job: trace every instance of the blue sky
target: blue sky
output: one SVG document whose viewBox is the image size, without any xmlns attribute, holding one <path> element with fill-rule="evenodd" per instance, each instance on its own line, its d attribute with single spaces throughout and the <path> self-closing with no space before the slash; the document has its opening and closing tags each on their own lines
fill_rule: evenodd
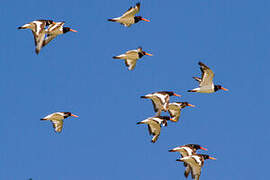
<svg viewBox="0 0 270 180">
<path fill-rule="evenodd" d="M 0 140 L 2 144 L 0 151 L 0 179 L 11 180 L 24 180 L 30 178 L 34 180 L 117 179 L 143 180 L 148 179 L 184 179 L 182 164 L 175 161 L 177 154 L 168 152 L 169 148 L 189 143 L 198 143 L 209 149 L 207 153 L 217 158 L 217 161 L 207 160 L 200 179 L 216 180 L 239 179 L 265 179 L 269 164 L 268 150 L 270 146 L 269 141 L 269 116 L 267 112 L 269 105 L 269 88 L 268 71 L 270 55 L 269 46 L 269 12 L 270 2 L 265 0 L 256 1 L 248 0 L 209 0 L 197 1 L 175 0 L 168 3 L 164 1 L 142 1 L 140 14 L 152 22 L 141 22 L 128 28 L 106 20 L 120 15 L 137 2 L 130 0 L 111 1 L 107 0 L 83 1 L 38 1 L 34 0 L 16 1 L 3 1 L 0 10 L 2 24 L 0 56 L 0 68 L 1 84 L 0 89 L 1 103 Z M 162 128 L 159 140 L 153 145 L 146 126 L 135 123 L 154 115 L 152 103 L 139 97 L 159 90 L 171 90 L 184 96 L 182 98 L 172 97 L 171 101 L 188 101 L 197 108 L 185 108 L 179 123 L 169 123 L 168 127 Z M 39 56 L 35 54 L 32 33 L 28 30 L 18 30 L 17 27 L 34 20 L 43 18 L 58 21 L 65 21 L 67 26 L 77 30 L 77 33 L 70 32 L 57 38 L 40 51 Z M 202 61 L 216 72 L 215 81 L 231 91 L 220 91 L 214 94 L 201 94 L 189 93 L 185 91 L 198 85 L 191 77 L 200 75 L 198 61 Z M 146 52 L 153 53 L 153 57 L 146 56 L 139 60 L 134 71 L 128 71 L 123 62 L 111 57 L 141 46 Z M 38 119 L 56 111 L 69 111 L 81 117 L 65 119 L 63 133 L 57 135 L 53 130 L 51 123 Z"/>
</svg>

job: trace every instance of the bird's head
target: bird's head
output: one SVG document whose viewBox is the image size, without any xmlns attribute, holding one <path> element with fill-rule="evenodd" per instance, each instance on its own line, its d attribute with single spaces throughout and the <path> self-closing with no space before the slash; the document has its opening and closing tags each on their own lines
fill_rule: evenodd
<svg viewBox="0 0 270 180">
<path fill-rule="evenodd" d="M 134 17 L 135 23 L 137 23 L 142 20 L 148 22 L 150 22 L 150 20 L 148 20 L 144 18 L 143 18 L 140 16 L 136 16 Z"/>
<path fill-rule="evenodd" d="M 70 117 L 68 116 L 78 117 L 78 116 L 73 114 L 70 112 L 63 112 L 65 118 Z"/>
<path fill-rule="evenodd" d="M 77 31 L 68 27 L 63 27 L 63 33 L 66 33 L 70 31 L 74 32 L 78 32 Z"/>
<path fill-rule="evenodd" d="M 201 158 L 202 156 L 204 160 L 209 159 L 216 160 L 216 158 L 212 157 L 211 157 L 208 155 L 204 154 L 200 154 L 201 156 Z"/>
<path fill-rule="evenodd" d="M 207 149 L 197 144 L 186 144 L 188 145 L 184 145 L 191 148 L 195 151 L 198 151 L 196 150 L 201 149 L 207 151 Z"/>
<path fill-rule="evenodd" d="M 225 88 L 220 85 L 215 85 L 214 88 L 215 92 L 221 89 L 225 91 L 227 91 L 229 90 Z"/>
<path fill-rule="evenodd" d="M 194 107 L 196 106 L 191 104 L 190 104 L 187 102 L 182 102 L 181 104 L 181 108 L 183 108 L 187 106 Z"/>
<path fill-rule="evenodd" d="M 170 96 L 176 96 L 180 97 L 182 96 L 171 91 L 164 91 L 164 93 L 168 94 Z"/>
<path fill-rule="evenodd" d="M 142 47 L 138 47 L 137 52 L 138 50 L 139 56 L 139 58 L 143 57 L 144 55 L 153 56 L 153 54 L 148 53 L 142 50 Z"/>
</svg>

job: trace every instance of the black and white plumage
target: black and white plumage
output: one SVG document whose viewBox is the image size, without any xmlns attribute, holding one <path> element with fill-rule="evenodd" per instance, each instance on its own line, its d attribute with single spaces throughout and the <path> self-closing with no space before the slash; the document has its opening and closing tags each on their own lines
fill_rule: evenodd
<svg viewBox="0 0 270 180">
<path fill-rule="evenodd" d="M 179 95 L 171 91 L 161 91 L 159 92 L 151 93 L 144 96 L 141 96 L 141 98 L 151 99 L 152 103 L 153 103 L 154 111 L 157 113 L 156 116 L 159 116 L 163 110 L 165 112 L 168 110 L 169 106 L 170 95 L 171 96 L 176 96 L 181 97 L 181 95 Z"/>
<path fill-rule="evenodd" d="M 125 61 L 125 63 L 129 70 L 133 70 L 135 68 L 137 60 L 141 58 L 145 55 L 151 56 L 153 55 L 145 52 L 145 50 L 144 52 L 140 46 L 138 49 L 134 50 L 130 50 L 123 54 L 116 56 L 112 57 L 115 59 L 124 59 Z"/>
<path fill-rule="evenodd" d="M 191 169 L 192 179 L 199 180 L 201 174 L 201 170 L 204 164 L 204 161 L 208 159 L 216 160 L 215 158 L 208 156 L 210 155 L 202 154 L 194 154 L 194 155 L 183 157 L 179 159 L 176 160 L 179 161 L 186 163 L 187 164 L 191 167 Z"/>
<path fill-rule="evenodd" d="M 63 120 L 68 117 L 72 116 L 74 117 L 78 117 L 78 116 L 73 114 L 70 112 L 57 112 L 50 114 L 40 120 L 50 120 L 52 122 L 55 132 L 61 132 L 63 127 Z"/>
<path fill-rule="evenodd" d="M 153 137 L 151 141 L 153 143 L 155 143 L 157 140 L 160 134 L 161 128 L 161 126 L 167 126 L 167 121 L 170 120 L 170 117 L 166 116 L 154 116 L 156 117 L 151 117 L 146 119 L 142 121 L 137 123 L 138 124 L 147 124 L 148 126 L 148 130 L 150 135 L 153 135 Z"/>
<path fill-rule="evenodd" d="M 140 10 L 140 3 L 137 3 L 136 5 L 137 6 L 131 7 L 120 17 L 109 19 L 108 20 L 108 21 L 117 22 L 127 27 L 129 27 L 133 24 L 137 23 L 142 20 L 147 22 L 151 22 L 149 20 L 145 19 L 140 16 L 135 16 L 135 14 L 137 14 Z"/>
<path fill-rule="evenodd" d="M 179 120 L 181 112 L 182 109 L 186 107 L 186 106 L 195 107 L 194 105 L 190 104 L 187 102 L 172 102 L 174 103 L 169 103 L 168 107 L 168 111 L 171 117 L 173 122 L 177 122 Z"/>
<path fill-rule="evenodd" d="M 181 155 L 181 157 L 184 157 L 188 156 L 195 155 L 198 149 L 201 149 L 207 151 L 207 149 L 197 144 L 187 144 L 185 145 L 176 147 L 168 151 L 171 152 L 179 152 Z M 191 170 L 191 168 L 188 164 L 184 162 L 184 166 L 186 167 L 185 170 L 184 174 L 186 178 L 187 178 Z"/>
<path fill-rule="evenodd" d="M 34 40 L 36 48 L 35 51 L 37 55 L 39 53 L 41 48 L 42 48 L 43 42 L 45 38 L 45 27 L 51 25 L 56 24 L 51 20 L 37 20 L 33 21 L 20 27 L 17 28 L 20 29 L 31 29 L 32 32 L 34 37 Z"/>
<path fill-rule="evenodd" d="M 42 45 L 42 47 L 46 46 L 47 44 L 59 35 L 62 34 L 64 34 L 70 31 L 74 32 L 78 32 L 77 31 L 68 27 L 63 27 L 63 26 L 65 22 L 57 22 L 53 24 L 52 24 L 47 28 L 45 32 L 47 36 Z"/>
<path fill-rule="evenodd" d="M 200 67 L 202 74 L 201 78 L 197 77 L 192 77 L 199 82 L 199 87 L 191 90 L 188 90 L 188 92 L 193 92 L 208 93 L 212 93 L 217 91 L 221 89 L 225 91 L 228 91 L 228 89 L 224 88 L 220 85 L 214 85 L 213 81 L 214 75 L 213 71 L 207 66 L 201 62 L 199 62 Z"/>
</svg>

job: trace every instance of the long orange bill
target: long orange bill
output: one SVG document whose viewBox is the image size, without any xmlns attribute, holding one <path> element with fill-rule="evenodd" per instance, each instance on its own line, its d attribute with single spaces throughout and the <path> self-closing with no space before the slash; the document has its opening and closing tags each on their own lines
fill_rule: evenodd
<svg viewBox="0 0 270 180">
<path fill-rule="evenodd" d="M 153 56 L 153 54 L 147 53 L 145 51 L 145 55 L 152 56 Z"/>
<path fill-rule="evenodd" d="M 151 21 L 144 18 L 141 18 L 141 20 L 148 22 L 149 22 Z"/>
<path fill-rule="evenodd" d="M 227 91 L 228 91 L 228 89 L 221 87 L 222 90 Z"/>
<path fill-rule="evenodd" d="M 188 105 L 188 106 L 195 107 L 195 105 L 189 104 Z"/>
<path fill-rule="evenodd" d="M 78 32 L 76 30 L 72 29 L 70 29 L 70 31 L 74 32 Z"/>
<path fill-rule="evenodd" d="M 79 116 L 72 114 L 70 115 L 74 117 L 79 117 Z"/>
<path fill-rule="evenodd" d="M 215 160 L 217 159 L 213 157 L 209 157 L 209 159 Z"/>
<path fill-rule="evenodd" d="M 200 149 L 207 151 L 209 150 L 203 147 L 200 147 Z"/>
<path fill-rule="evenodd" d="M 182 97 L 181 95 L 177 94 L 174 93 L 173 95 L 175 96 Z"/>
</svg>

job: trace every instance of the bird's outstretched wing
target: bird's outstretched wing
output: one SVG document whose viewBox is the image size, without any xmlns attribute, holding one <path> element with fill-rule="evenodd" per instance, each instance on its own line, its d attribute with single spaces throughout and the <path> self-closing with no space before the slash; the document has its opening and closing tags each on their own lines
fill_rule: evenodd
<svg viewBox="0 0 270 180">
<path fill-rule="evenodd" d="M 175 104 L 171 103 L 170 103 L 168 107 L 168 111 L 173 121 L 177 122 L 179 119 L 181 111 L 181 108 Z"/>
<path fill-rule="evenodd" d="M 202 74 L 201 78 L 200 87 L 205 86 L 212 86 L 213 84 L 214 73 L 213 72 L 210 68 L 201 62 L 199 62 L 200 67 Z"/>
<path fill-rule="evenodd" d="M 43 42 L 42 47 L 46 46 L 46 45 L 56 37 L 58 36 L 56 35 L 47 35 L 47 36 Z"/>
<path fill-rule="evenodd" d="M 135 14 L 137 14 L 140 10 L 140 3 L 137 3 L 136 6 L 132 7 L 129 8 L 122 16 L 123 18 L 135 16 Z"/>
<path fill-rule="evenodd" d="M 63 127 L 63 120 L 54 120 L 50 121 L 52 122 L 54 130 L 56 131 L 54 132 L 61 132 Z"/>
<path fill-rule="evenodd" d="M 44 20 L 41 21 L 37 20 L 38 21 L 34 21 L 32 22 L 34 26 L 34 30 L 33 28 L 32 31 L 34 38 L 35 45 L 37 45 L 41 37 L 40 36 L 44 35 L 45 28 L 46 24 L 46 21 Z"/>
<path fill-rule="evenodd" d="M 49 26 L 46 31 L 47 36 L 45 40 L 43 42 L 42 47 L 46 46 L 49 42 L 53 40 L 58 34 L 57 33 L 53 33 L 58 30 L 59 30 L 59 28 L 63 27 L 63 26 L 65 22 L 58 22 L 50 25 Z"/>
<path fill-rule="evenodd" d="M 125 63 L 129 70 L 133 70 L 135 68 L 137 60 L 130 59 L 126 59 L 125 62 Z"/>
</svg>

